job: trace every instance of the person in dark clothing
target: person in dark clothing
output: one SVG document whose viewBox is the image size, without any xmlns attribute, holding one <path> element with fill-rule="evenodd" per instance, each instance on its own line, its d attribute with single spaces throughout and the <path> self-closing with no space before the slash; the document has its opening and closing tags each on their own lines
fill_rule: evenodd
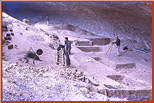
<svg viewBox="0 0 154 103">
<path fill-rule="evenodd" d="M 117 35 L 116 37 L 116 41 L 114 42 L 112 42 L 112 44 L 116 44 L 117 50 L 117 56 L 120 56 L 120 50 L 119 52 L 120 48 L 120 44 L 121 42 L 120 40 Z"/>
<path fill-rule="evenodd" d="M 47 21 L 47 26 L 49 26 L 49 22 L 50 18 L 47 16 L 46 15 Z"/>
<path fill-rule="evenodd" d="M 30 48 L 30 50 L 29 50 L 24 57 L 25 60 L 26 58 L 26 63 L 30 62 L 29 61 L 29 58 L 32 58 L 33 60 L 33 64 L 35 64 L 34 60 L 35 61 L 36 60 L 41 61 L 43 60 L 39 60 L 41 59 L 36 55 L 40 55 L 44 52 L 40 49 L 38 49 L 35 54 L 34 50 L 33 52 L 31 51 L 29 51 L 32 50 L 32 48 Z"/>
<path fill-rule="evenodd" d="M 68 37 L 65 37 L 65 43 L 64 52 L 65 56 L 66 66 L 69 67 L 70 65 L 70 58 L 69 57 L 71 49 L 71 43 L 68 39 Z"/>
</svg>

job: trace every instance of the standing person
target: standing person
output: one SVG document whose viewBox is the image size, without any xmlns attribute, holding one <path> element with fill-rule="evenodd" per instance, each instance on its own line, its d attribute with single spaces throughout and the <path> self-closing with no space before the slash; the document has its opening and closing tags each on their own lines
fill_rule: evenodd
<svg viewBox="0 0 154 103">
<path fill-rule="evenodd" d="M 47 26 L 49 26 L 49 22 L 50 18 L 47 16 L 46 15 L 47 21 Z"/>
<path fill-rule="evenodd" d="M 68 37 L 65 37 L 65 43 L 64 52 L 65 56 L 66 66 L 69 67 L 70 65 L 70 58 L 69 57 L 71 49 L 71 43 L 68 39 Z"/>
<path fill-rule="evenodd" d="M 116 37 L 116 41 L 114 42 L 112 42 L 112 44 L 116 44 L 117 50 L 117 56 L 120 56 L 120 42 L 121 42 L 119 38 L 118 37 L 117 35 Z"/>
</svg>

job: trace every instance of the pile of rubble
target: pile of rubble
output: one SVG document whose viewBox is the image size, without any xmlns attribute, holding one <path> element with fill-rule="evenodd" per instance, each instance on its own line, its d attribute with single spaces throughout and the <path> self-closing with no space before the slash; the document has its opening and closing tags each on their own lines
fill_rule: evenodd
<svg viewBox="0 0 154 103">
<path fill-rule="evenodd" d="M 2 101 L 110 101 L 122 101 L 127 99 L 115 98 L 109 98 L 105 95 L 98 93 L 99 89 L 105 88 L 104 87 L 100 85 L 100 82 L 96 80 L 98 79 L 88 77 L 85 73 L 81 71 L 62 68 L 47 67 L 38 67 L 38 68 L 26 66 L 25 67 L 19 66 L 15 63 L 10 63 L 7 61 L 2 61 L 3 65 L 2 66 L 2 73 L 3 71 L 2 78 L 2 92 L 3 90 L 2 97 Z"/>
</svg>

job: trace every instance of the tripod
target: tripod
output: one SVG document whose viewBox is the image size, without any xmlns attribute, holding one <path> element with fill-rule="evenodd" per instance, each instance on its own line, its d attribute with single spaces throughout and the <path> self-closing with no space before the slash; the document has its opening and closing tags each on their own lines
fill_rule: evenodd
<svg viewBox="0 0 154 103">
<path fill-rule="evenodd" d="M 114 44 L 111 44 L 111 45 L 105 55 L 106 56 L 109 51 L 109 55 L 110 55 L 112 48 Z"/>
</svg>

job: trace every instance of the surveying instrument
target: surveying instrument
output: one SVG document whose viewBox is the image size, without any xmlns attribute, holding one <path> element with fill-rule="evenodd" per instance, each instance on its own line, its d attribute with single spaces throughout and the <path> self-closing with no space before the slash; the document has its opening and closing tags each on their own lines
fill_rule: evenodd
<svg viewBox="0 0 154 103">
<path fill-rule="evenodd" d="M 114 44 L 115 47 L 114 43 L 111 43 L 111 44 L 108 50 L 105 55 L 106 56 L 109 52 L 109 56 L 110 55 Z"/>
</svg>

